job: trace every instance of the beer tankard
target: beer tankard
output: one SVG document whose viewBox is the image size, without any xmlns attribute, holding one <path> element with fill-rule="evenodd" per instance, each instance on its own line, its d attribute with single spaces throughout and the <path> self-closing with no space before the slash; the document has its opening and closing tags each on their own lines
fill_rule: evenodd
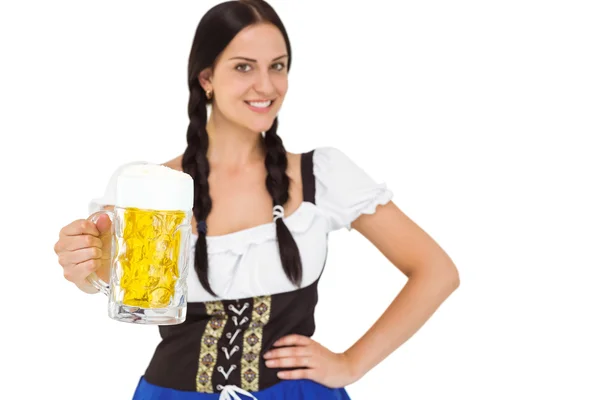
<svg viewBox="0 0 600 400">
<path fill-rule="evenodd" d="M 108 296 L 108 315 L 118 321 L 142 324 L 165 325 L 179 324 L 185 321 L 187 306 L 187 276 L 190 264 L 191 223 L 194 193 L 193 179 L 188 174 L 155 164 L 130 165 L 120 173 L 116 182 L 116 199 L 113 211 L 98 211 L 87 218 L 95 224 L 102 214 L 107 214 L 112 222 L 111 232 L 112 238 L 109 279 L 105 282 L 94 272 L 87 278 L 90 283 Z"/>
</svg>

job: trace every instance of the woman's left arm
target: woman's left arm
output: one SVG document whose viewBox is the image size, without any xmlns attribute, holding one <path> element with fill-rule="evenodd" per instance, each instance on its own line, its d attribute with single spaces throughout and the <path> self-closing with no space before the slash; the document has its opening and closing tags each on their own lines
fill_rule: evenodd
<svg viewBox="0 0 600 400">
<path fill-rule="evenodd" d="M 349 359 L 357 377 L 361 377 L 385 358 L 417 332 L 451 293 L 459 286 L 459 275 L 456 267 L 448 255 L 430 236 L 399 209 L 393 202 L 380 206 L 375 214 L 364 214 L 351 225 L 370 241 L 403 273 L 408 277 L 408 281 L 387 309 L 362 338 L 344 353 Z"/>
<path fill-rule="evenodd" d="M 453 262 L 443 249 L 423 230 L 390 201 L 386 205 L 378 206 L 375 214 L 363 214 L 352 223 L 352 227 L 374 244 L 398 269 L 408 277 L 408 281 L 390 305 L 376 322 L 356 343 L 343 353 L 333 353 L 311 339 L 298 335 L 292 335 L 281 338 L 275 345 L 293 347 L 282 347 L 271 351 L 265 355 L 267 359 L 273 359 L 269 367 L 302 367 L 306 368 L 279 373 L 282 379 L 311 379 L 330 387 L 342 387 L 356 381 L 384 359 L 405 342 L 428 320 L 443 302 L 459 285 L 459 274 Z"/>
</svg>

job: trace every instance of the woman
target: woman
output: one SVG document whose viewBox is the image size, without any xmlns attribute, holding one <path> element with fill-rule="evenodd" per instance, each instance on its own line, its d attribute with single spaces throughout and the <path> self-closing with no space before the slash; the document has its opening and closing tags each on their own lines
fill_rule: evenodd
<svg viewBox="0 0 600 400">
<path fill-rule="evenodd" d="M 242 0 L 222 3 L 209 10 L 198 25 L 189 59 L 189 121 L 186 152 L 164 165 L 190 174 L 195 181 L 194 224 L 194 269 L 188 276 L 188 308 L 185 324 L 159 327 L 162 339 L 136 391 L 133 399 L 349 399 L 344 387 L 360 378 L 415 333 L 459 283 L 457 269 L 443 250 L 391 202 L 392 194 L 385 184 L 378 184 L 340 150 L 325 146 L 303 154 L 287 153 L 277 132 L 279 112 L 287 91 L 292 55 L 287 33 L 276 12 L 262 0 Z M 317 285 L 325 263 L 328 233 L 341 228 L 356 229 L 384 253 L 410 279 L 389 308 L 365 335 L 344 353 L 334 353 L 310 338 L 314 332 L 314 310 L 317 300 Z M 85 279 L 93 270 L 105 276 L 107 247 L 101 240 L 110 227 L 109 218 L 101 218 L 96 225 L 82 219 L 65 226 L 55 247 L 66 278 L 88 293 L 96 292 Z M 107 194 L 98 206 L 110 208 L 117 170 L 108 186 Z M 207 122 L 207 106 L 212 108 Z"/>
</svg>

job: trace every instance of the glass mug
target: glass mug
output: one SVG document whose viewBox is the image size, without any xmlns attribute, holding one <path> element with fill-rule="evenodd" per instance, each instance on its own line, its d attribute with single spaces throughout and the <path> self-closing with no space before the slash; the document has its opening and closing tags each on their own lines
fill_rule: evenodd
<svg viewBox="0 0 600 400">
<path fill-rule="evenodd" d="M 188 174 L 155 164 L 139 164 L 126 167 L 118 176 L 116 182 L 116 197 L 113 211 L 99 211 L 89 216 L 89 220 L 96 223 L 101 215 L 107 214 L 112 222 L 111 232 L 112 244 L 108 282 L 104 282 L 95 272 L 87 278 L 90 283 L 108 296 L 108 316 L 118 321 L 142 324 L 165 325 L 179 324 L 185 321 L 187 306 L 187 276 L 191 261 L 190 252 L 192 230 L 191 226 L 194 190 L 193 180 Z"/>
</svg>

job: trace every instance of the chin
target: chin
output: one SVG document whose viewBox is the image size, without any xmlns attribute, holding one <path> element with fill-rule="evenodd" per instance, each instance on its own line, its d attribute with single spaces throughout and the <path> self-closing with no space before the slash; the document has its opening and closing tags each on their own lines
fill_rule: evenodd
<svg viewBox="0 0 600 400">
<path fill-rule="evenodd" d="M 265 123 L 249 125 L 248 128 L 254 132 L 264 132 L 270 129 L 272 126 L 274 122 L 274 119 L 271 119 L 269 123 Z"/>
</svg>

